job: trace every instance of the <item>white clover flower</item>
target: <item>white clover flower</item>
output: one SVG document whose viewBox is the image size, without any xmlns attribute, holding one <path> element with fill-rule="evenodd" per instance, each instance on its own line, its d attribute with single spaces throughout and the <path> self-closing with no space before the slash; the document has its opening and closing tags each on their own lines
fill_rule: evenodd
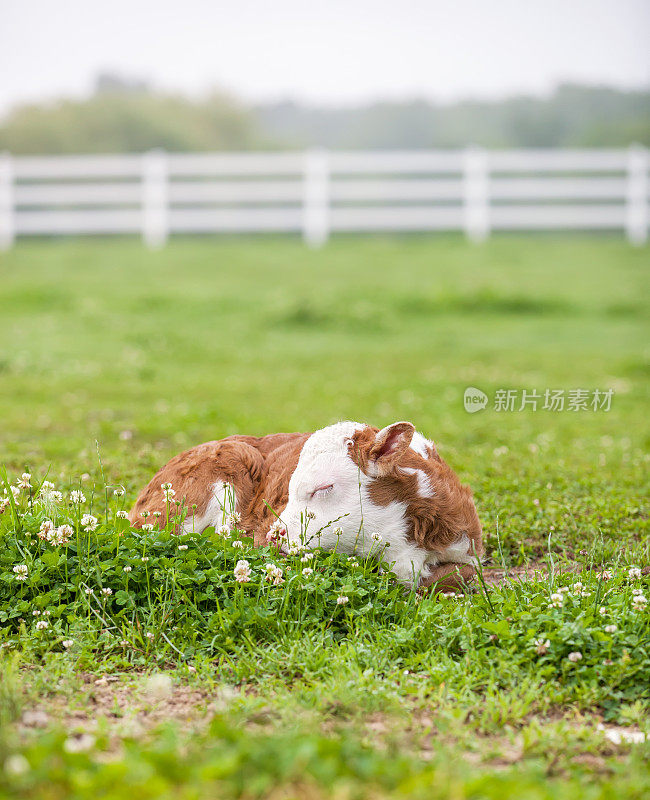
<svg viewBox="0 0 650 800">
<path fill-rule="evenodd" d="M 642 595 L 644 590 L 640 588 L 633 588 L 632 591 L 632 595 Z"/>
<path fill-rule="evenodd" d="M 154 528 L 154 525 L 150 523 L 146 523 L 141 526 L 142 530 L 146 532 L 152 532 Z"/>
<path fill-rule="evenodd" d="M 19 499 L 21 489 L 17 486 L 13 486 L 13 484 L 10 488 L 12 494 L 15 501 Z"/>
<path fill-rule="evenodd" d="M 542 638 L 535 639 L 536 652 L 541 655 L 545 654 L 548 650 L 550 646 L 550 640 Z"/>
<path fill-rule="evenodd" d="M 244 583 L 249 582 L 251 577 L 252 571 L 251 571 L 249 562 L 243 559 L 238 561 L 234 569 L 233 573 L 236 581 L 240 583 Z"/>
<path fill-rule="evenodd" d="M 159 511 L 154 511 L 152 515 L 155 518 L 157 518 L 161 517 L 161 512 Z"/>
<path fill-rule="evenodd" d="M 645 610 L 648 602 L 646 597 L 640 594 L 633 596 L 632 601 L 632 606 L 633 610 L 637 611 L 641 611 Z"/>
<path fill-rule="evenodd" d="M 84 593 L 87 595 L 91 595 L 92 593 L 92 589 L 88 587 L 84 588 Z"/>
<path fill-rule="evenodd" d="M 62 641 L 62 646 L 66 649 L 70 649 L 74 643 L 74 640 L 70 639 L 68 639 Z"/>
<path fill-rule="evenodd" d="M 23 756 L 16 753 L 7 757 L 4 762 L 4 770 L 7 775 L 14 777 L 18 777 L 27 774 L 31 768 L 27 759 Z"/>
<path fill-rule="evenodd" d="M 46 480 L 42 482 L 39 492 L 39 498 L 41 502 L 48 503 L 60 502 L 62 499 L 62 493 L 54 489 L 54 484 L 51 482 Z"/>
<path fill-rule="evenodd" d="M 244 546 L 242 541 L 240 540 L 234 540 L 232 543 L 232 547 L 238 549 L 243 549 Z"/>
<path fill-rule="evenodd" d="M 32 488 L 31 479 L 31 474 L 27 472 L 23 472 L 20 479 L 16 481 L 17 486 L 21 489 L 27 489 Z"/>
<path fill-rule="evenodd" d="M 112 589 L 108 587 L 105 587 L 101 589 L 101 593 L 106 597 L 108 597 L 112 595 L 113 594 Z"/>
<path fill-rule="evenodd" d="M 286 537 L 288 532 L 282 521 L 280 519 L 276 519 L 271 525 L 267 534 L 267 543 L 277 543 L 277 539 L 281 539 Z"/>
<path fill-rule="evenodd" d="M 120 510 L 116 512 L 116 517 L 122 519 L 128 519 L 128 514 L 129 513 L 124 510 Z"/>
<path fill-rule="evenodd" d="M 4 498 L 0 498 L 0 514 L 2 514 L 10 504 L 10 501 L 8 497 L 2 497 Z"/>
<path fill-rule="evenodd" d="M 272 581 L 274 585 L 279 585 L 284 582 L 283 573 L 282 569 L 276 565 L 272 563 L 265 564 L 266 578 L 268 581 Z"/>
<path fill-rule="evenodd" d="M 336 537 L 338 538 L 343 535 L 344 532 L 342 528 L 340 527 L 336 527 L 333 532 Z"/>
<path fill-rule="evenodd" d="M 27 565 L 21 564 L 13 566 L 13 571 L 16 577 L 15 576 L 16 581 L 22 582 L 27 580 L 28 573 L 28 569 Z"/>
<path fill-rule="evenodd" d="M 337 605 L 344 605 L 348 603 L 349 602 L 349 598 L 347 596 L 343 595 L 339 595 L 337 598 Z"/>
<path fill-rule="evenodd" d="M 610 570 L 604 570 L 599 573 L 599 577 L 603 580 L 610 580 L 612 577 L 612 571 Z"/>
<path fill-rule="evenodd" d="M 118 487 L 113 490 L 113 496 L 118 497 L 123 497 L 125 493 L 125 489 L 122 487 Z"/>
<path fill-rule="evenodd" d="M 125 565 L 122 572 L 129 573 L 132 571 L 132 567 L 129 565 Z"/>
<path fill-rule="evenodd" d="M 50 538 L 53 533 L 55 529 L 55 525 L 53 521 L 49 519 L 47 519 L 42 522 L 37 535 L 42 539 L 50 541 Z"/>
<path fill-rule="evenodd" d="M 605 628 L 604 629 L 606 633 L 610 633 L 611 634 L 616 632 L 618 628 L 616 624 L 612 624 L 605 626 Z"/>
<path fill-rule="evenodd" d="M 37 630 L 43 630 L 48 628 L 49 626 L 49 622 L 45 620 L 40 620 L 36 622 L 36 626 L 35 626 Z"/>
<path fill-rule="evenodd" d="M 54 546 L 65 544 L 67 544 L 70 539 L 74 534 L 74 529 L 68 523 L 60 526 L 47 537 L 47 541 Z"/>
<path fill-rule="evenodd" d="M 41 615 L 41 611 L 36 609 L 37 610 L 33 610 L 32 613 L 33 616 L 39 616 Z"/>
<path fill-rule="evenodd" d="M 562 593 L 562 594 L 570 592 L 570 587 L 566 586 L 562 586 L 564 587 L 559 587 L 557 590 L 558 593 Z"/>
<path fill-rule="evenodd" d="M 166 502 L 171 502 L 174 498 L 176 494 L 175 490 L 171 488 L 163 490 L 163 497 Z"/>
<path fill-rule="evenodd" d="M 141 558 L 141 562 L 146 563 L 149 561 L 149 557 L 147 556 L 142 556 Z"/>
<path fill-rule="evenodd" d="M 577 662 L 583 658 L 582 653 L 579 651 L 575 651 L 568 654 L 568 660 L 574 663 Z"/>
<path fill-rule="evenodd" d="M 72 503 L 78 504 L 82 504 L 86 502 L 86 499 L 83 493 L 79 489 L 71 491 L 69 496 Z"/>
<path fill-rule="evenodd" d="M 628 577 L 631 579 L 640 579 L 642 576 L 642 572 L 640 568 L 634 566 L 629 568 L 628 573 Z"/>
<path fill-rule="evenodd" d="M 306 563 L 310 562 L 314 557 L 314 553 L 312 552 L 306 552 L 301 558 L 301 562 Z"/>
<path fill-rule="evenodd" d="M 375 542 L 380 542 L 384 539 L 383 538 L 379 533 L 376 532 L 372 534 L 371 539 Z"/>
<path fill-rule="evenodd" d="M 217 529 L 217 533 L 222 536 L 226 537 L 230 537 L 231 530 L 228 524 L 223 524 Z"/>
<path fill-rule="evenodd" d="M 150 640 L 152 640 L 156 637 L 155 636 L 153 632 L 147 632 L 146 634 L 146 638 Z"/>
<path fill-rule="evenodd" d="M 145 511 L 140 512 L 140 517 L 145 518 L 145 519 L 150 516 L 150 512 L 147 510 L 143 510 Z"/>
<path fill-rule="evenodd" d="M 164 673 L 159 673 L 148 676 L 144 685 L 144 691 L 150 701 L 159 702 L 170 696 L 173 691 L 173 682 L 170 676 Z"/>
<path fill-rule="evenodd" d="M 603 616 L 607 615 L 608 611 L 606 607 L 602 606 L 599 609 L 599 613 L 602 617 Z"/>
<path fill-rule="evenodd" d="M 241 521 L 241 517 L 240 513 L 236 511 L 232 511 L 227 515 L 227 519 L 231 527 L 236 527 L 239 522 Z"/>
<path fill-rule="evenodd" d="M 178 550 L 183 551 L 188 549 L 188 545 L 186 544 L 182 544 L 178 546 Z"/>
<path fill-rule="evenodd" d="M 71 754 L 76 753 L 86 752 L 94 746 L 95 742 L 95 737 L 89 734 L 83 733 L 83 734 L 66 739 L 63 744 L 63 747 L 66 752 Z"/>
<path fill-rule="evenodd" d="M 577 582 L 573 584 L 573 591 L 577 593 L 581 592 L 583 588 L 583 583 L 581 582 Z"/>
<path fill-rule="evenodd" d="M 302 575 L 305 577 L 310 577 L 313 573 L 314 569 L 307 567 L 302 570 Z"/>
<path fill-rule="evenodd" d="M 563 605 L 564 597 L 560 592 L 551 594 L 550 598 L 552 607 L 561 608 Z"/>
<path fill-rule="evenodd" d="M 167 491 L 171 489 L 172 489 L 172 483 L 170 482 L 166 482 L 161 484 L 161 488 L 163 491 Z"/>
<path fill-rule="evenodd" d="M 84 514 L 81 519 L 81 525 L 84 530 L 88 532 L 95 531 L 98 525 L 98 521 L 96 517 L 90 514 Z"/>
</svg>

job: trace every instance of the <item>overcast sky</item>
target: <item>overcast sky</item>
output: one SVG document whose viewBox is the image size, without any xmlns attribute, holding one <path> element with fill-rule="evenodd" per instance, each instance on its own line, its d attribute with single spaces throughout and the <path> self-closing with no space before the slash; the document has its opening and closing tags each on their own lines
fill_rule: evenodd
<svg viewBox="0 0 650 800">
<path fill-rule="evenodd" d="M 544 93 L 563 80 L 637 87 L 650 84 L 650 0 L 370 0 L 110 0 L 0 0 L 0 112 L 19 102 L 88 93 L 97 72 L 108 71 L 151 80 L 154 85 L 197 94 L 217 85 L 250 102 L 290 98 L 316 103 L 347 103 L 380 98 L 424 97 L 441 100 L 469 97 L 498 97 L 516 92 Z"/>
</svg>

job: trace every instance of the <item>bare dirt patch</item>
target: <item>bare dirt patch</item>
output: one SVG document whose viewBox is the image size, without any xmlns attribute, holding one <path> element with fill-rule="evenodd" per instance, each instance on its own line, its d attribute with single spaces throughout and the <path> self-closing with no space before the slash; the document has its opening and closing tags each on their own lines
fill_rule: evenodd
<svg viewBox="0 0 650 800">
<path fill-rule="evenodd" d="M 547 577 L 548 573 L 548 568 L 546 564 L 541 562 L 534 562 L 523 566 L 508 568 L 490 567 L 483 569 L 483 578 L 486 584 L 492 586 L 500 585 L 509 581 L 522 581 L 539 580 Z M 569 574 L 580 570 L 580 565 L 576 565 L 568 567 L 564 567 L 561 571 Z"/>
<path fill-rule="evenodd" d="M 109 733 L 119 736 L 141 736 L 162 723 L 172 721 L 191 732 L 207 725 L 214 714 L 223 709 L 236 690 L 217 687 L 213 691 L 175 682 L 165 673 L 149 675 L 131 673 L 122 677 L 85 674 L 80 677 L 82 684 L 69 694 L 63 692 L 48 697 L 23 713 L 19 723 L 19 730 L 46 728 L 58 723 L 72 733 L 94 733 L 101 724 L 107 726 Z"/>
</svg>

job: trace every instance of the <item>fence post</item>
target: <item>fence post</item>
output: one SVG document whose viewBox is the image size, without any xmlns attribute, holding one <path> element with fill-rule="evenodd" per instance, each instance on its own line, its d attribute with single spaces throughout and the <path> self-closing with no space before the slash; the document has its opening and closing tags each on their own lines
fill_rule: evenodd
<svg viewBox="0 0 650 800">
<path fill-rule="evenodd" d="M 167 155 L 163 149 L 155 149 L 147 152 L 143 155 L 142 186 L 142 234 L 145 244 L 151 248 L 160 248 L 166 243 L 169 233 L 168 184 L 168 164 Z"/>
<path fill-rule="evenodd" d="M 12 158 L 9 152 L 2 152 L 0 155 L 0 251 L 10 249 L 14 242 L 15 236 L 15 222 L 14 191 L 13 193 L 14 182 L 13 165 Z"/>
<path fill-rule="evenodd" d="M 310 149 L 305 154 L 303 184 L 303 239 L 307 245 L 314 248 L 322 246 L 327 240 L 329 235 L 329 162 L 327 150 L 321 149 Z"/>
<path fill-rule="evenodd" d="M 466 149 L 464 155 L 463 193 L 464 207 L 464 230 L 466 235 L 472 242 L 483 242 L 490 235 L 489 202 L 489 176 L 488 155 L 484 149 L 472 146 Z"/>
<path fill-rule="evenodd" d="M 648 168 L 650 164 L 648 158 L 648 150 L 640 144 L 633 144 L 628 148 L 627 161 L 627 175 L 625 221 L 626 236 L 629 242 L 638 246 L 644 244 L 648 237 L 648 192 L 650 187 L 648 183 Z"/>
</svg>

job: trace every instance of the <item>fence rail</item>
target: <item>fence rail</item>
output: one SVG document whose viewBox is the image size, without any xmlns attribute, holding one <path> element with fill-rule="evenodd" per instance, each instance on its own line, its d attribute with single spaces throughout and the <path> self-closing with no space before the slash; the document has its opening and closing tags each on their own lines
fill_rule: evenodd
<svg viewBox="0 0 650 800">
<path fill-rule="evenodd" d="M 20 235 L 140 234 L 150 247 L 161 247 L 173 233 L 268 232 L 301 233 L 307 243 L 317 247 L 338 231 L 463 231 L 471 240 L 482 241 L 495 230 L 621 230 L 634 245 L 647 242 L 650 219 L 650 159 L 647 149 L 634 145 L 626 149 L 488 151 L 477 148 L 443 151 L 411 151 L 258 153 L 180 154 L 156 150 L 141 154 L 35 157 L 13 157 L 7 153 L 0 154 L 0 248 L 9 248 Z"/>
</svg>

